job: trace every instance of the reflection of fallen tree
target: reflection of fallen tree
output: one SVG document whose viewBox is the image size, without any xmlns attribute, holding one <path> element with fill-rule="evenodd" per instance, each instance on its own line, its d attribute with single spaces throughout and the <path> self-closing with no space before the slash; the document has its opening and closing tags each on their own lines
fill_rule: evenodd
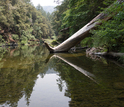
<svg viewBox="0 0 124 107">
<path fill-rule="evenodd" d="M 74 68 L 79 71 L 92 80 L 96 83 L 97 83 L 95 79 L 94 80 L 95 76 L 95 75 L 91 73 L 84 69 L 82 68 L 85 66 L 82 66 L 82 62 L 80 62 L 81 61 L 77 59 L 73 54 L 69 54 L 69 55 L 65 53 L 60 53 L 58 54 L 53 54 L 55 55 L 51 56 L 52 59 L 52 57 L 56 57 L 60 59 L 68 64 Z M 79 53 L 79 56 L 84 55 L 82 54 L 80 55 Z M 78 64 L 80 63 L 80 65 Z M 77 62 L 78 62 L 78 63 L 77 64 Z"/>
<path fill-rule="evenodd" d="M 97 55 L 106 56 L 119 57 L 124 56 L 124 53 L 111 52 L 100 52 L 96 53 L 93 54 Z"/>
</svg>

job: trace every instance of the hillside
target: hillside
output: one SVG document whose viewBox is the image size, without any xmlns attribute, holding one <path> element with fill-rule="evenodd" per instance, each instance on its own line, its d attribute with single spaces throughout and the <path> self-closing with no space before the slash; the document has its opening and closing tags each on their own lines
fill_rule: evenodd
<svg viewBox="0 0 124 107">
<path fill-rule="evenodd" d="M 42 42 L 42 38 L 48 38 L 53 35 L 53 32 L 49 21 L 45 16 L 42 11 L 43 11 L 42 7 L 39 5 L 38 7 L 37 5 L 37 9 L 28 2 L 26 1 L 28 0 L 17 0 L 17 2 L 8 2 L 14 0 L 4 0 L 1 2 L 0 0 L 0 46 L 2 46 L 6 44 L 8 45 L 19 44 L 34 44 L 38 42 L 39 44 L 39 41 Z"/>
</svg>

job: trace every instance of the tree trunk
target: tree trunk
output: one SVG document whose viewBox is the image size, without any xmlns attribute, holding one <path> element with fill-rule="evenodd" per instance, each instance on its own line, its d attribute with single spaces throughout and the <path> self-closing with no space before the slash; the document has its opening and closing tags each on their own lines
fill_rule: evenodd
<svg viewBox="0 0 124 107">
<path fill-rule="evenodd" d="M 69 51 L 70 49 L 71 48 L 76 45 L 86 37 L 87 37 L 90 30 L 96 27 L 96 25 L 100 25 L 101 23 L 102 22 L 98 20 L 105 20 L 106 21 L 110 19 L 110 17 L 111 19 L 114 14 L 115 14 L 117 13 L 113 13 L 113 15 L 110 15 L 103 13 L 101 13 L 97 16 L 82 28 L 74 34 L 69 38 L 62 43 L 56 47 L 54 48 L 50 47 L 46 42 L 45 44 L 46 46 L 50 52 L 50 53 L 65 52 Z M 122 0 L 117 0 L 118 3 L 122 3 L 124 1 Z"/>
</svg>

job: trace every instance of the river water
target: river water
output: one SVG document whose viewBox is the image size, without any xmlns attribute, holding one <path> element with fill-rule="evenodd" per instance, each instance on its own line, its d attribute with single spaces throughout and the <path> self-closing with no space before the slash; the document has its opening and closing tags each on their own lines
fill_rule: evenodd
<svg viewBox="0 0 124 107">
<path fill-rule="evenodd" d="M 25 46 L 13 48 L 7 47 L 9 48 L 1 48 L 0 51 L 0 107 L 124 107 L 124 68 L 118 64 L 111 60 L 107 60 L 103 58 L 97 57 L 97 58 L 86 56 L 85 52 L 66 53 L 62 53 L 50 54 L 43 44 L 39 46 Z"/>
</svg>

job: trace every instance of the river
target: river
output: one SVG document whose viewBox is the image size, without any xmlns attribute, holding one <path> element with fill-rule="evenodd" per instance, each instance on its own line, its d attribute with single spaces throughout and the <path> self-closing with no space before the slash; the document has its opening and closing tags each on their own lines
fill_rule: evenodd
<svg viewBox="0 0 124 107">
<path fill-rule="evenodd" d="M 98 57 L 94 59 L 86 55 L 84 51 L 77 52 L 73 53 L 63 53 L 49 54 L 48 50 L 47 50 L 43 44 L 39 46 L 25 46 L 12 48 L 10 47 L 4 48 L 0 48 L 0 107 L 123 107 L 124 105 L 124 68 L 113 61 L 112 60 L 108 60 L 104 58 Z"/>
</svg>

